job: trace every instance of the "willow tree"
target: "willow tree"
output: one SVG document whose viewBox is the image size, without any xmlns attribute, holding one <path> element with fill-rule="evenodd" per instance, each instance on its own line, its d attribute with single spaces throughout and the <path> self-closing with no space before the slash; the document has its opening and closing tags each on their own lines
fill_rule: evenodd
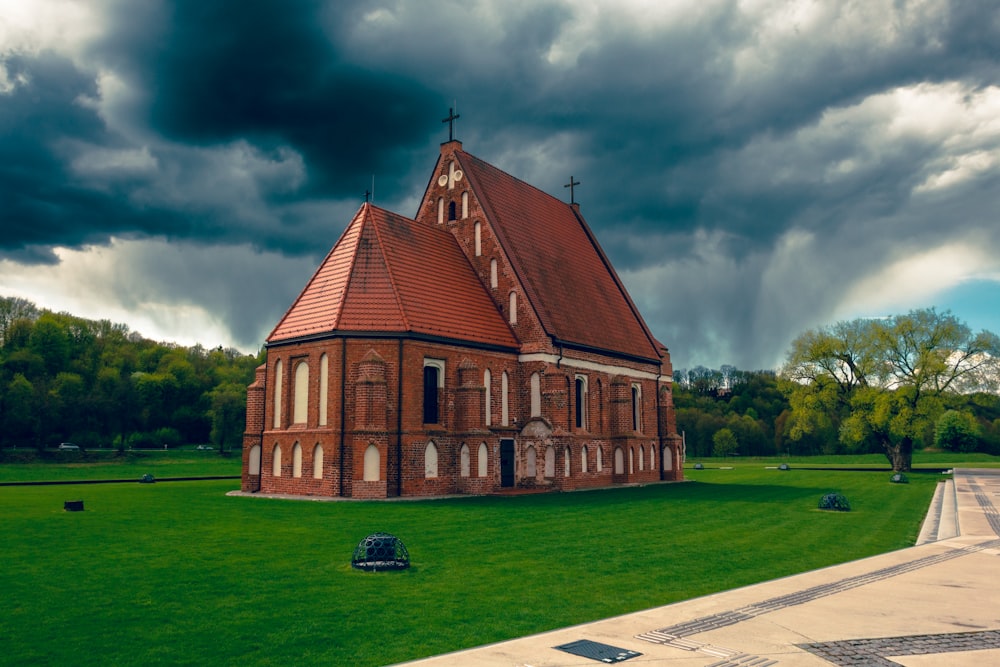
<svg viewBox="0 0 1000 667">
<path fill-rule="evenodd" d="M 937 417 L 943 412 L 945 395 L 995 390 L 1000 372 L 1000 337 L 986 330 L 976 334 L 948 311 L 939 313 L 933 307 L 883 319 L 856 319 L 809 331 L 794 340 L 782 373 L 792 409 L 789 434 L 793 440 L 828 426 L 837 429 L 841 443 L 850 446 L 872 440 L 879 444 L 895 471 L 910 470 L 914 445 L 923 433 L 930 431 Z"/>
</svg>

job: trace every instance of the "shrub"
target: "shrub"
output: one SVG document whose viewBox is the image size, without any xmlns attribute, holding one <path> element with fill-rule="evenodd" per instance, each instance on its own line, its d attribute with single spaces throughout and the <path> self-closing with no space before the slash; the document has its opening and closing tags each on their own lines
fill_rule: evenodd
<svg viewBox="0 0 1000 667">
<path fill-rule="evenodd" d="M 818 508 L 822 510 L 842 511 L 846 512 L 851 510 L 849 502 L 846 497 L 839 493 L 828 493 L 821 498 Z"/>
</svg>

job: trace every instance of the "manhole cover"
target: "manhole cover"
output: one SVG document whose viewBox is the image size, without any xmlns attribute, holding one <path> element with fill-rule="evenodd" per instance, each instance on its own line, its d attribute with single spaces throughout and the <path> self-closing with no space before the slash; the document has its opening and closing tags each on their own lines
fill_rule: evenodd
<svg viewBox="0 0 1000 667">
<path fill-rule="evenodd" d="M 620 648 L 589 640 L 578 640 L 553 648 L 575 655 L 588 658 L 608 664 L 622 662 L 631 658 L 642 655 L 640 652 Z"/>
</svg>

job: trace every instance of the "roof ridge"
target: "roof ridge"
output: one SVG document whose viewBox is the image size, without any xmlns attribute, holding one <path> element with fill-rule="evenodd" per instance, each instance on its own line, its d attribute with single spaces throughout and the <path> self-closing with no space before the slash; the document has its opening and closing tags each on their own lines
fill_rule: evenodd
<svg viewBox="0 0 1000 667">
<path fill-rule="evenodd" d="M 404 305 L 401 292 L 398 286 L 396 276 L 392 264 L 386 255 L 385 244 L 380 227 L 374 216 L 369 212 L 370 219 L 372 220 L 373 229 L 378 243 L 378 251 L 381 257 L 386 270 L 399 313 L 404 326 L 404 330 L 411 331 L 411 325 L 405 305 Z M 370 204 L 366 202 L 365 206 L 375 208 L 382 213 L 382 218 L 384 221 L 386 215 L 396 215 L 386 209 Z"/>
</svg>

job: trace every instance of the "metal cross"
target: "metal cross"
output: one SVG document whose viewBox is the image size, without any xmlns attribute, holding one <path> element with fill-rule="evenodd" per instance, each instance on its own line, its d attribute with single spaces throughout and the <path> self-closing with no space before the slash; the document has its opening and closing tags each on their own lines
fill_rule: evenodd
<svg viewBox="0 0 1000 667">
<path fill-rule="evenodd" d="M 366 188 L 365 197 L 365 203 L 369 203 L 369 198 L 371 194 L 370 190 L 367 190 Z"/>
<path fill-rule="evenodd" d="M 453 141 L 453 133 L 454 121 L 458 119 L 460 116 L 459 114 L 455 114 L 453 108 L 449 108 L 449 116 L 441 121 L 449 124 L 449 141 Z"/>
<path fill-rule="evenodd" d="M 575 203 L 574 193 L 574 189 L 576 185 L 580 185 L 580 181 L 574 181 L 574 177 L 571 175 L 569 183 L 563 186 L 570 188 L 571 198 L 571 204 Z"/>
</svg>

